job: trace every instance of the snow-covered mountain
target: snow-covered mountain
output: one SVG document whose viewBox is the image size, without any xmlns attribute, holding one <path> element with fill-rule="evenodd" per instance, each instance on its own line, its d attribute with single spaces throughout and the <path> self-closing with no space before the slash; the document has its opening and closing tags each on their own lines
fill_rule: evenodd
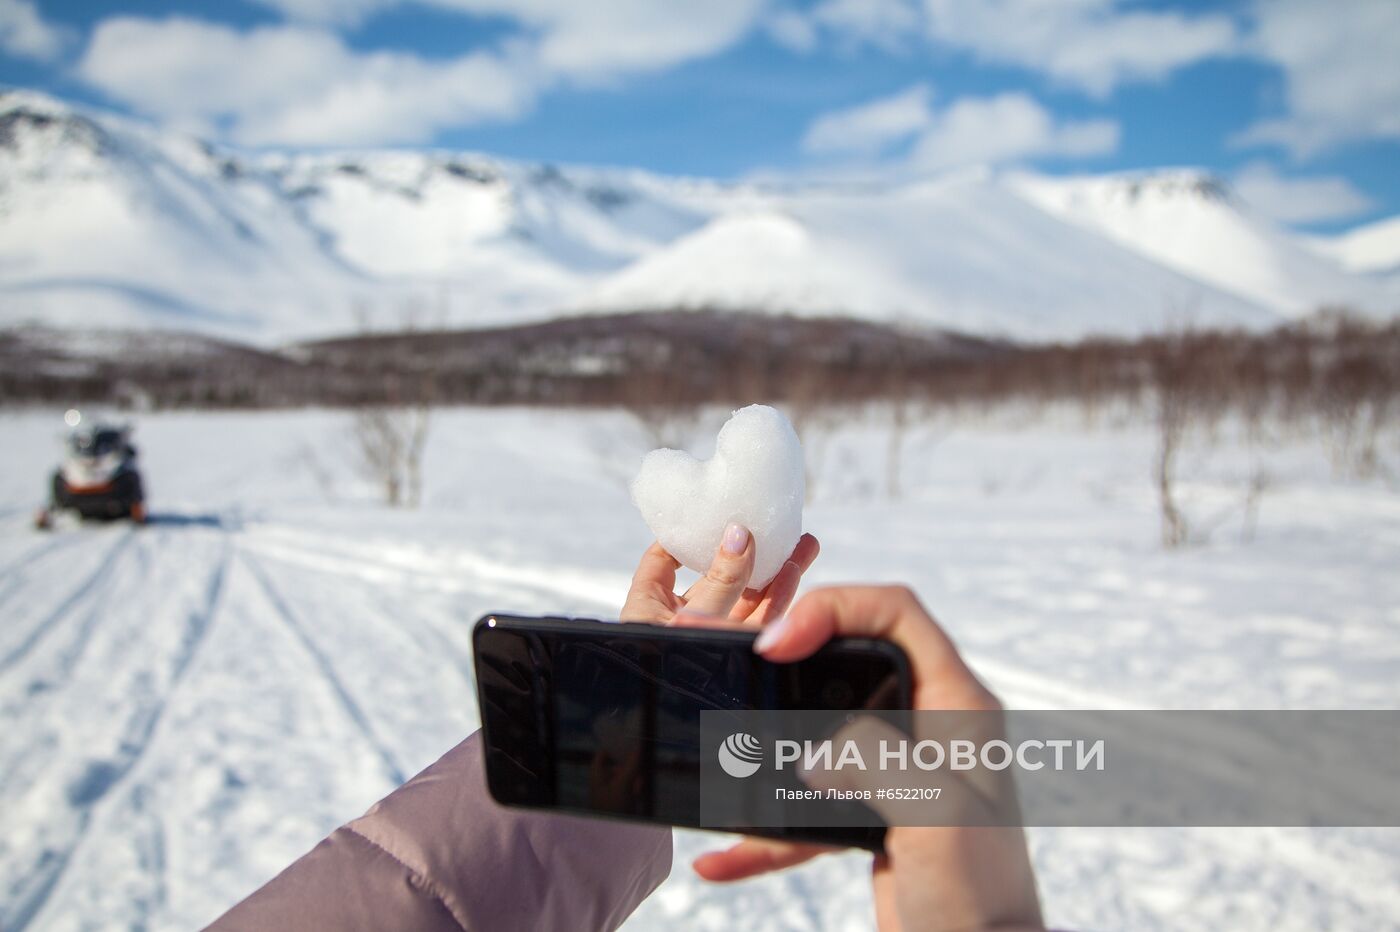
<svg viewBox="0 0 1400 932">
<path fill-rule="evenodd" d="M 1337 259 L 1262 221 L 1201 174 L 1055 179 L 975 171 L 909 184 L 874 186 L 728 184 L 626 171 L 539 166 L 459 153 L 395 151 L 298 154 L 240 153 L 21 90 L 0 96 L 0 326 L 28 322 L 77 327 L 157 327 L 197 330 L 262 343 L 403 324 L 463 326 L 525 322 L 567 313 L 688 307 L 858 316 L 1018 338 L 1072 338 L 1091 333 L 1133 334 L 1179 322 L 1261 325 L 1332 302 L 1384 313 L 1400 307 L 1395 276 L 1344 267 Z"/>
<path fill-rule="evenodd" d="M 1364 225 L 1336 237 L 1311 239 L 1309 243 L 1315 250 L 1337 261 L 1344 267 L 1353 271 L 1386 272 L 1400 273 L 1400 215 Z"/>
<path fill-rule="evenodd" d="M 1168 171 L 1144 175 L 1139 173 L 1053 178 L 1023 175 L 1007 179 L 1012 188 L 1057 217 L 1106 236 L 1173 269 L 1290 316 L 1302 315 L 1329 303 L 1376 310 L 1400 310 L 1400 293 L 1388 281 L 1346 270 L 1333 258 L 1318 254 L 1303 238 L 1280 229 L 1256 214 L 1217 179 L 1192 171 Z"/>
<path fill-rule="evenodd" d="M 1166 325 L 1183 308 L 1191 307 L 1200 323 L 1262 325 L 1279 320 L 1271 308 L 1174 270 L 1112 240 L 1048 214 L 987 172 L 972 172 L 922 184 L 862 192 L 811 190 L 762 198 L 762 203 L 722 213 L 703 227 L 602 281 L 580 306 L 588 308 L 701 307 L 766 307 L 797 313 L 841 313 L 894 321 L 931 323 L 958 331 L 1022 338 L 1075 337 L 1090 333 L 1134 334 Z"/>
</svg>

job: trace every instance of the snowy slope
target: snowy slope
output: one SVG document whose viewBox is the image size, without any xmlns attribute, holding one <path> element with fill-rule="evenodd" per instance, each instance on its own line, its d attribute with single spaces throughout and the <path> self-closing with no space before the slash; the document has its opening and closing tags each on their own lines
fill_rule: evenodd
<svg viewBox="0 0 1400 932">
<path fill-rule="evenodd" d="M 854 315 L 1026 338 L 1138 333 L 1188 319 L 1201 323 L 1260 325 L 1331 302 L 1393 311 L 1399 280 L 1350 271 L 1187 175 L 1061 180 L 971 172 L 895 187 L 724 183 L 660 177 L 637 171 L 536 166 L 463 153 L 398 151 L 283 154 L 232 151 L 20 90 L 0 95 L 0 326 L 30 321 L 69 327 L 181 327 L 266 344 L 375 326 L 516 324 L 569 312 L 706 307 Z"/>
<path fill-rule="evenodd" d="M 1219 180 L 1199 171 L 1184 171 L 1053 178 L 1018 173 L 1007 180 L 1012 187 L 1054 215 L 1111 238 L 1165 265 L 1290 316 L 1301 316 L 1327 304 L 1341 304 L 1380 314 L 1400 311 L 1400 294 L 1386 281 L 1345 270 L 1336 261 L 1309 250 L 1301 238 L 1285 232 L 1252 213 Z"/>
<path fill-rule="evenodd" d="M 477 324 L 545 317 L 589 277 L 618 267 L 701 221 L 693 211 L 629 173 L 571 173 L 453 154 L 380 152 L 293 156 L 235 154 L 108 115 L 84 112 L 37 94 L 14 92 L 0 97 L 0 324 L 34 321 L 53 325 L 182 327 L 264 342 L 348 332 L 366 323 L 393 327 L 412 316 L 419 323 Z"/>
<path fill-rule="evenodd" d="M 0 135 L 0 295 L 5 323 L 33 320 L 56 325 L 166 326 L 256 336 L 272 331 L 345 327 L 349 288 L 359 276 L 323 252 L 312 231 L 265 198 L 229 196 L 243 188 L 244 180 L 209 150 L 177 137 L 162 137 L 114 122 L 98 121 L 34 95 L 6 95 Z"/>
<path fill-rule="evenodd" d="M 1343 267 L 1355 271 L 1367 271 L 1400 273 L 1400 215 L 1368 224 L 1334 237 L 1319 237 L 1308 240 L 1309 245 L 1340 263 Z"/>
<path fill-rule="evenodd" d="M 27 526 L 55 448 L 59 411 L 0 416 L 0 800 L 0 926 L 8 931 L 199 928 L 477 726 L 468 627 L 486 610 L 614 615 L 648 536 L 625 487 L 647 445 L 643 431 L 622 414 L 494 409 L 437 414 L 427 450 L 425 507 L 413 512 L 383 510 L 349 468 L 348 415 L 320 412 L 153 415 L 137 426 L 155 520 L 140 532 L 118 525 L 39 534 Z M 1400 661 L 1394 606 L 1400 605 L 1400 502 L 1384 484 L 1331 481 L 1325 451 L 1291 439 L 1266 452 L 1270 481 L 1252 541 L 1240 539 L 1242 485 L 1260 451 L 1234 442 L 1228 430 L 1182 454 L 1182 503 L 1192 520 L 1215 527 L 1209 543 L 1173 553 L 1160 550 L 1150 468 L 1156 435 L 1148 429 L 1085 431 L 1077 413 L 1064 425 L 1017 416 L 910 426 L 902 500 L 881 494 L 888 442 L 882 422 L 849 423 L 825 436 L 805 522 L 824 545 L 807 584 L 898 580 L 915 585 L 991 687 L 1013 708 L 1394 708 Z M 1047 918 L 1052 928 L 1290 930 L 1395 928 L 1400 918 L 1400 829 L 1056 830 L 1030 833 Z M 868 856 L 849 852 L 758 881 L 720 887 L 699 882 L 688 863 L 723 837 L 679 832 L 673 875 L 631 921 L 634 929 L 764 932 L 872 929 Z"/>
<path fill-rule="evenodd" d="M 1182 307 L 1192 307 L 1197 323 L 1264 325 L 1279 319 L 1270 308 L 1162 266 L 1110 240 L 1060 220 L 1022 199 L 988 173 L 975 172 L 885 191 L 811 191 L 770 197 L 746 210 L 729 213 L 604 281 L 579 306 L 612 310 L 663 306 L 777 310 L 800 314 L 845 313 L 866 317 L 936 325 L 948 329 L 1030 339 L 1069 338 L 1096 333 L 1135 334 L 1168 326 Z"/>
</svg>

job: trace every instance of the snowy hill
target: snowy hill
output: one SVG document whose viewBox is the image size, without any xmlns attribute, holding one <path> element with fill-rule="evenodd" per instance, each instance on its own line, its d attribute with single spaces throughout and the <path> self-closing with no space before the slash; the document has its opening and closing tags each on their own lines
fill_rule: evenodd
<svg viewBox="0 0 1400 932">
<path fill-rule="evenodd" d="M 1343 267 L 1355 271 L 1391 272 L 1400 274 L 1400 215 L 1368 224 L 1336 237 L 1312 239 L 1309 243 L 1316 250 L 1340 263 Z"/>
<path fill-rule="evenodd" d="M 1091 333 L 1135 334 L 1180 321 L 1256 326 L 1338 302 L 1386 313 L 1400 305 L 1393 280 L 1351 270 L 1200 186 L 1179 195 L 1169 174 L 1128 186 L 1121 178 L 1052 180 L 976 172 L 892 187 L 770 186 L 665 178 L 628 170 L 561 169 L 456 153 L 394 151 L 288 154 L 236 152 L 19 90 L 0 96 L 0 324 L 187 329 L 266 344 L 353 331 L 366 326 L 515 324 L 570 313 L 689 307 L 857 316 L 1018 338 L 1071 338 Z"/>
<path fill-rule="evenodd" d="M 1300 316 L 1330 303 L 1383 312 L 1400 309 L 1400 295 L 1384 280 L 1346 270 L 1335 260 L 1312 251 L 1302 238 L 1285 232 L 1255 214 L 1217 179 L 1200 172 L 1179 171 L 1163 173 L 1054 178 L 1024 175 L 1009 179 L 1012 187 L 1049 212 L 1083 228 L 1098 232 L 1168 267 L 1290 316 Z"/>
<path fill-rule="evenodd" d="M 197 329 L 263 342 L 351 331 L 377 314 L 379 324 L 394 325 L 405 315 L 451 317 L 450 323 L 510 322 L 545 315 L 599 270 L 619 267 L 655 243 L 699 221 L 659 197 L 637 198 L 622 174 L 597 184 L 585 172 L 568 179 L 556 172 L 463 156 L 386 152 L 308 156 L 255 156 L 223 151 L 187 138 L 159 133 L 125 120 L 82 112 L 39 95 L 12 92 L 0 103 L 0 323 L 35 322 L 73 326 L 152 326 Z"/>
<path fill-rule="evenodd" d="M 1060 220 L 1023 199 L 994 176 L 978 172 L 902 188 L 871 192 L 812 191 L 773 197 L 761 207 L 726 214 L 606 280 L 583 303 L 606 309 L 655 306 L 744 308 L 759 307 L 795 313 L 843 313 L 878 319 L 935 324 L 949 329 L 1016 338 L 1071 338 L 1090 333 L 1136 334 L 1169 325 L 1177 308 L 1192 305 L 1201 323 L 1257 325 L 1278 321 L 1272 309 L 1161 265 L 1109 239 Z"/>
<path fill-rule="evenodd" d="M 69 326 L 163 326 L 257 335 L 278 320 L 312 329 L 339 325 L 325 310 L 357 276 L 322 250 L 312 230 L 267 198 L 237 196 L 246 188 L 240 170 L 208 149 L 178 138 L 163 138 L 112 122 L 96 120 L 32 95 L 9 95 L 0 122 L 0 254 L 3 258 L 0 291 L 5 323 L 34 320 Z"/>
</svg>

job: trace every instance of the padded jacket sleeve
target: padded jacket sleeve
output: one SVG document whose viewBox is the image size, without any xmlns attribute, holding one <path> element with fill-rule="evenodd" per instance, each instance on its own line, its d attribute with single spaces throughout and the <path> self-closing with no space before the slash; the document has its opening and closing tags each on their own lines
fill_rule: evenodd
<svg viewBox="0 0 1400 932">
<path fill-rule="evenodd" d="M 669 874 L 673 849 L 670 829 L 509 809 L 498 806 L 487 793 L 478 732 L 355 820 L 340 828 L 209 927 L 216 932 L 294 929 L 346 932 L 402 930 L 469 930 L 599 930 L 616 928 Z"/>
</svg>

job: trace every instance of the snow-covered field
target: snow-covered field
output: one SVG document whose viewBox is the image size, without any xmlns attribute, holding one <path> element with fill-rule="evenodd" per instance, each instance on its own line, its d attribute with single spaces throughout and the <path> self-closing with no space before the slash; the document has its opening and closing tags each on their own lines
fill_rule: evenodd
<svg viewBox="0 0 1400 932">
<path fill-rule="evenodd" d="M 354 472 L 346 416 L 330 412 L 142 416 L 137 433 L 155 517 L 149 528 L 87 527 L 43 535 L 29 529 L 62 426 L 57 412 L 0 413 L 0 841 L 0 929 L 191 928 L 207 921 L 468 733 L 477 722 L 467 633 L 485 610 L 615 614 L 647 533 L 624 488 L 648 442 L 626 414 L 498 410 L 442 412 L 433 423 L 421 510 L 388 511 Z M 887 434 L 874 419 L 808 441 L 821 460 L 806 524 L 824 543 L 810 582 L 901 580 L 915 586 L 1010 707 L 1397 707 L 1400 692 L 1400 494 L 1384 480 L 1334 479 L 1322 448 L 1300 439 L 1253 450 L 1226 437 L 1185 456 L 1183 500 L 1206 541 L 1177 553 L 1160 550 L 1150 476 L 1151 432 L 1134 426 L 1088 428 L 1066 413 L 1040 420 L 930 421 L 908 438 L 899 500 L 884 493 Z M 1400 929 L 1400 830 L 1036 830 L 1031 835 L 1049 922 L 1062 927 L 1140 929 Z M 709 887 L 693 877 L 686 863 L 718 837 L 681 832 L 673 876 L 632 920 L 636 929 L 865 929 L 871 926 L 864 856 L 850 854 L 739 887 Z M 1261 462 L 1270 478 L 1252 535 L 1246 532 L 1243 488 Z M 1382 454 L 1398 461 L 1393 435 Z"/>
</svg>

